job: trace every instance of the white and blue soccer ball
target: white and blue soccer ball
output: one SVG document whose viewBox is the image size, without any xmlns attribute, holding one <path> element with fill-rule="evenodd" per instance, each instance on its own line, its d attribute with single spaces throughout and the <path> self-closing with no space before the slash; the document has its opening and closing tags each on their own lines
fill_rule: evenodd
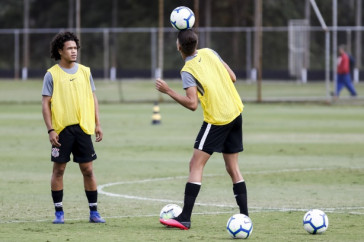
<svg viewBox="0 0 364 242">
<path fill-rule="evenodd" d="M 170 21 L 173 27 L 177 30 L 181 30 L 188 29 L 192 28 L 195 22 L 195 16 L 193 12 L 190 8 L 183 6 L 182 6 L 175 8 L 171 13 L 170 17 Z"/>
<path fill-rule="evenodd" d="M 310 210 L 304 215 L 303 220 L 303 226 L 306 231 L 311 234 L 319 234 L 324 232 L 327 230 L 329 223 L 327 215 L 322 211 L 318 209 L 314 209 Z"/>
<path fill-rule="evenodd" d="M 173 204 L 167 204 L 161 209 L 160 214 L 160 219 L 165 219 L 163 220 L 172 219 L 180 215 L 182 211 L 182 209 L 179 205 Z"/>
<path fill-rule="evenodd" d="M 250 218 L 247 216 L 243 214 L 236 214 L 232 216 L 231 216 L 228 221 L 226 227 L 227 231 L 232 238 L 243 239 L 247 239 L 252 234 L 253 230 L 253 224 Z"/>
</svg>

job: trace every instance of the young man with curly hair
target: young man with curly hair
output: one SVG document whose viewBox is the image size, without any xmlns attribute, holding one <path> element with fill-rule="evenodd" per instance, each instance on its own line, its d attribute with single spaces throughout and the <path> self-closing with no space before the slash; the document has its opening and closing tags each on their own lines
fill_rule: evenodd
<svg viewBox="0 0 364 242">
<path fill-rule="evenodd" d="M 100 123 L 99 116 L 98 100 L 94 92 L 95 90 L 94 82 L 89 68 L 77 63 L 77 55 L 80 48 L 79 39 L 72 33 L 68 32 L 64 32 L 56 35 L 51 43 L 51 58 L 59 62 L 49 69 L 45 75 L 43 83 L 42 98 L 42 112 L 44 120 L 49 136 L 49 140 L 52 146 L 51 151 L 51 160 L 53 163 L 53 170 L 51 180 L 51 191 L 55 209 L 55 215 L 54 224 L 64 224 L 63 199 L 63 177 L 67 163 L 70 161 L 70 154 L 73 153 L 73 161 L 78 163 L 83 176 L 84 187 L 89 206 L 90 212 L 89 221 L 93 223 L 105 223 L 105 221 L 100 215 L 97 210 L 97 185 L 93 170 L 93 161 L 97 158 L 90 135 L 96 134 L 96 142 L 100 142 L 103 138 L 103 134 Z"/>
</svg>

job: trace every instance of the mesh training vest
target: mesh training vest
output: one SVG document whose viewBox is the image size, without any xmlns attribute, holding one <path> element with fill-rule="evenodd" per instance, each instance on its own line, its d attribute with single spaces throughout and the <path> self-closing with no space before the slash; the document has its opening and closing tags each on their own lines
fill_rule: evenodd
<svg viewBox="0 0 364 242">
<path fill-rule="evenodd" d="M 52 123 L 53 127 L 58 134 L 66 127 L 75 124 L 79 124 L 83 131 L 88 134 L 94 134 L 95 128 L 95 113 L 94 100 L 90 82 L 90 69 L 80 64 L 78 66 L 78 71 L 74 74 L 69 74 L 64 71 L 56 64 L 47 71 L 51 73 L 53 80 L 53 94 L 51 100 Z"/>
<path fill-rule="evenodd" d="M 193 75 L 197 81 L 198 91 L 199 89 L 198 96 L 203 110 L 204 120 L 205 122 L 216 125 L 224 125 L 229 123 L 235 119 L 243 110 L 243 104 L 239 95 L 225 67 L 217 55 L 211 50 L 206 48 L 198 50 L 197 56 L 191 60 L 187 61 L 181 71 L 185 71 Z"/>
</svg>

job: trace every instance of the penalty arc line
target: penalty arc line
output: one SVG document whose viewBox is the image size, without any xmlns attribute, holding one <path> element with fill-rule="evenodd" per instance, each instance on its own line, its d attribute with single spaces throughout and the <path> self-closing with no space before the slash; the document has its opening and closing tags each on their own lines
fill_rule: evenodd
<svg viewBox="0 0 364 242">
<path fill-rule="evenodd" d="M 110 193 L 103 191 L 104 188 L 109 187 L 116 185 L 145 183 L 157 181 L 164 181 L 176 179 L 186 179 L 186 176 L 178 176 L 174 177 L 170 177 L 149 179 L 133 181 L 119 182 L 110 183 L 98 186 L 99 193 L 109 196 L 115 197 L 119 197 L 131 199 L 136 199 L 149 201 L 178 203 L 182 203 L 181 201 L 177 201 L 165 199 L 155 199 L 132 196 L 127 195 Z M 328 170 L 341 169 L 341 166 L 336 168 L 315 168 L 293 169 L 287 169 L 271 171 L 244 172 L 246 174 L 266 174 L 275 173 L 298 172 L 313 171 Z M 297 208 L 277 208 L 271 207 L 267 208 L 261 207 L 250 207 L 250 211 L 254 213 L 255 212 L 297 212 L 306 211 L 309 209 Z M 364 215 L 364 212 L 354 211 L 349 210 L 364 210 L 364 207 L 339 207 L 337 208 L 322 208 L 328 213 L 342 213 L 356 215 Z M 26 220 L 0 221 L 0 224 L 13 223 L 24 223 L 45 222 L 49 222 L 49 219 L 37 219 L 35 220 Z M 146 214 L 142 215 L 131 215 L 111 216 L 107 216 L 103 218 L 109 219 L 116 218 L 147 217 L 151 217 L 160 216 L 157 214 Z M 210 204 L 196 203 L 196 205 L 205 206 L 213 206 L 229 208 L 234 208 L 237 207 L 232 205 L 214 204 Z M 192 213 L 198 215 L 207 215 L 226 214 L 230 214 L 231 212 L 216 211 L 218 212 L 214 212 Z M 84 220 L 84 218 L 68 218 L 67 221 L 80 221 Z M 211 177 L 222 176 L 224 175 L 204 175 L 204 177 Z M 364 167 L 351 167 L 351 169 L 364 169 Z"/>
<path fill-rule="evenodd" d="M 148 179 L 133 181 L 129 181 L 109 183 L 102 185 L 98 185 L 98 190 L 99 194 L 102 194 L 107 196 L 138 200 L 147 201 L 158 202 L 173 203 L 182 204 L 182 201 L 173 200 L 167 199 L 161 199 L 145 197 L 136 196 L 124 194 L 120 194 L 108 192 L 104 191 L 104 188 L 113 186 L 118 185 L 133 184 L 146 183 L 158 181 L 164 181 L 178 179 L 185 179 L 188 177 L 182 176 L 178 176 L 174 177 L 169 177 Z M 305 168 L 303 169 L 286 169 L 271 171 L 263 171 L 249 172 L 245 172 L 245 174 L 268 174 L 279 173 L 296 172 L 315 171 L 326 170 L 330 170 L 341 169 L 339 168 Z M 295 211 L 306 211 L 310 209 L 304 208 L 276 208 L 254 207 L 250 207 L 250 209 L 263 212 L 264 211 L 280 211 L 284 212 Z M 237 205 L 222 204 L 200 203 L 195 203 L 195 205 L 201 206 L 205 206 L 227 208 L 235 208 Z M 350 210 L 359 210 L 364 209 L 364 207 L 349 207 L 345 208 L 325 208 L 326 211 L 330 212 L 334 212 Z M 205 177 L 210 177 L 223 176 L 225 175 L 205 175 Z M 363 167 L 353 167 L 350 169 L 363 169 Z"/>
</svg>

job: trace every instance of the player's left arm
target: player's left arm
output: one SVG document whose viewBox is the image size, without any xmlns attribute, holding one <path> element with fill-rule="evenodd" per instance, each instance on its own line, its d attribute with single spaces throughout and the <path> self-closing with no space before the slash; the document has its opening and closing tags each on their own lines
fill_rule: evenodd
<svg viewBox="0 0 364 242">
<path fill-rule="evenodd" d="M 94 91 L 93 94 L 95 110 L 95 128 L 96 142 L 100 142 L 102 140 L 103 136 L 103 132 L 101 127 L 99 113 L 99 109 L 98 100 L 96 95 Z"/>
<path fill-rule="evenodd" d="M 235 84 L 236 80 L 236 76 L 235 74 L 226 62 L 224 62 L 220 55 L 215 51 L 213 49 L 212 51 L 220 60 L 228 72 L 229 75 L 233 83 L 234 82 Z"/>
<path fill-rule="evenodd" d="M 221 60 L 224 66 L 228 72 L 231 79 L 235 84 L 236 80 L 236 76 L 234 72 L 232 70 L 228 65 L 227 63 L 226 63 L 222 60 Z"/>
</svg>

